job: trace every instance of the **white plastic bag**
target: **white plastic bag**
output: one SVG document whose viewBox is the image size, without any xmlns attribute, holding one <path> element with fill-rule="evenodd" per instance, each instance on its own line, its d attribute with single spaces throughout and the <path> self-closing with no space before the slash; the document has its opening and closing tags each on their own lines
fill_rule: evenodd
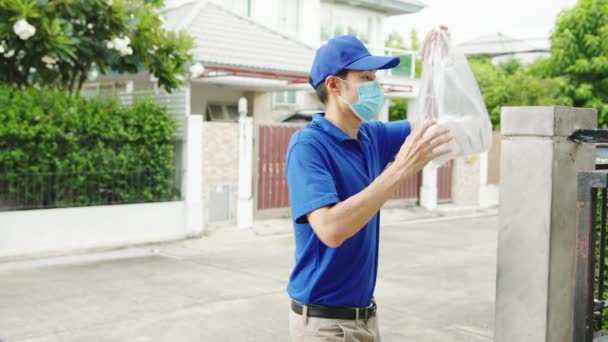
<svg viewBox="0 0 608 342">
<path fill-rule="evenodd" d="M 452 158 L 488 151 L 491 147 L 492 137 L 492 127 L 487 110 L 477 83 L 465 57 L 452 43 L 448 32 L 443 28 L 435 28 L 426 37 L 422 50 L 422 58 L 423 64 L 420 91 L 414 111 L 408 116 L 415 130 L 419 129 L 426 121 L 434 120 L 438 123 L 427 131 L 426 135 L 430 134 L 440 128 L 448 128 L 454 140 L 449 145 L 450 153 L 435 159 L 429 164 L 437 168 Z"/>
</svg>

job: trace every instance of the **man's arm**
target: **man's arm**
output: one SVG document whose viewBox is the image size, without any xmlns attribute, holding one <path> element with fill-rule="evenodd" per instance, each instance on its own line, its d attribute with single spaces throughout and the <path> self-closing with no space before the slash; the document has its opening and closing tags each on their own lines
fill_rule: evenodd
<svg viewBox="0 0 608 342">
<path fill-rule="evenodd" d="M 316 234 L 323 243 L 334 248 L 338 247 L 347 239 L 351 237 L 364 227 L 381 208 L 387 200 L 391 198 L 397 185 L 409 176 L 417 173 L 433 159 L 449 152 L 443 148 L 433 152 L 437 147 L 442 147 L 451 140 L 448 129 L 439 130 L 425 138 L 424 134 L 433 123 L 429 121 L 420 131 L 413 134 L 405 141 L 392 164 L 365 189 L 347 199 L 332 206 L 328 206 L 317 209 L 307 214 L 307 218 Z"/>
</svg>

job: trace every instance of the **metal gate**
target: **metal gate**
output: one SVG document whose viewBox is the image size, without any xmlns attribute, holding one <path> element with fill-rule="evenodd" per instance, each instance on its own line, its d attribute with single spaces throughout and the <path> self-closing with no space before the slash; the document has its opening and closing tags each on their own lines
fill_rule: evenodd
<svg viewBox="0 0 608 342">
<path fill-rule="evenodd" d="M 595 130 L 577 130 L 568 138 L 576 142 L 597 144 L 596 163 L 596 171 L 584 171 L 578 173 L 577 196 L 575 268 L 574 317 L 574 342 L 607 341 L 608 337 L 608 300 L 605 289 L 608 284 L 608 276 L 606 268 L 608 205 L 608 166 L 605 162 L 608 143 L 608 130 L 602 129 Z"/>
</svg>

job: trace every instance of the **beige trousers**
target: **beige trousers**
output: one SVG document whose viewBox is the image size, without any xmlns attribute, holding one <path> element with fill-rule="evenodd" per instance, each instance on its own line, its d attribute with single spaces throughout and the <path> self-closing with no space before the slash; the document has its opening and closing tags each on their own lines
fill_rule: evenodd
<svg viewBox="0 0 608 342">
<path fill-rule="evenodd" d="M 378 326 L 378 320 L 376 316 L 367 320 L 359 319 L 358 321 L 352 320 L 341 320 L 311 317 L 307 317 L 304 315 L 298 315 L 290 309 L 289 323 L 290 337 L 290 342 L 315 342 L 319 341 L 344 342 L 380 342 L 380 338 Z"/>
</svg>

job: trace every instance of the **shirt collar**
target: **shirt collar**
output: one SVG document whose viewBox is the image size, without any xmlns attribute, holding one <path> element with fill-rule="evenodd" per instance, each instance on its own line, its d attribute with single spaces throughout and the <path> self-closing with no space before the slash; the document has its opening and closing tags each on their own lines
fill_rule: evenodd
<svg viewBox="0 0 608 342">
<path fill-rule="evenodd" d="M 358 140 L 351 137 L 324 117 L 325 113 L 317 113 L 313 115 L 313 122 L 316 124 L 324 131 L 339 142 L 350 141 L 356 141 Z M 358 132 L 358 138 L 367 138 L 361 127 Z"/>
</svg>

